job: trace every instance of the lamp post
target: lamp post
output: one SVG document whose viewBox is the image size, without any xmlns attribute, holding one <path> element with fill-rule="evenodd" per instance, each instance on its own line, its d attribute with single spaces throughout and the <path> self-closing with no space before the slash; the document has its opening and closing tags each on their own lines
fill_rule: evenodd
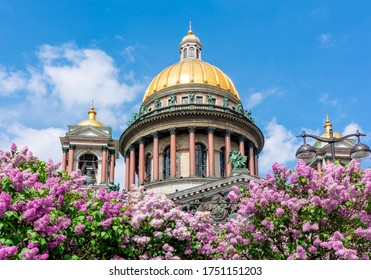
<svg viewBox="0 0 371 280">
<path fill-rule="evenodd" d="M 306 137 L 312 138 L 317 140 L 321 142 L 330 143 L 331 157 L 333 163 L 335 160 L 335 143 L 340 142 L 351 137 L 357 136 L 358 142 L 351 150 L 350 153 L 350 157 L 353 159 L 359 160 L 366 157 L 370 154 L 371 150 L 367 145 L 360 143 L 360 136 L 366 136 L 366 134 L 363 134 L 358 131 L 358 129 L 356 133 L 347 135 L 339 138 L 333 137 L 333 131 L 331 128 L 329 131 L 329 138 L 326 138 L 314 135 L 308 134 L 304 131 L 296 137 L 302 137 L 304 143 L 300 146 L 296 152 L 296 158 L 306 160 L 316 157 L 317 153 L 316 148 L 306 143 Z"/>
</svg>

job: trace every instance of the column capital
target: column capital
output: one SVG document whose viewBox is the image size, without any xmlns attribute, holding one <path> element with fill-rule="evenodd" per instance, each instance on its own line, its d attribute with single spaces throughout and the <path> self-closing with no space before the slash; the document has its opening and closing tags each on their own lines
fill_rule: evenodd
<svg viewBox="0 0 371 280">
<path fill-rule="evenodd" d="M 207 129 L 209 134 L 214 134 L 215 130 L 215 127 L 208 127 L 208 129 Z"/>
<path fill-rule="evenodd" d="M 134 145 L 130 145 L 129 148 L 130 153 L 131 151 L 135 151 L 135 146 Z"/>
<path fill-rule="evenodd" d="M 102 149 L 102 151 L 108 151 L 108 147 L 107 146 L 103 146 Z"/>
<path fill-rule="evenodd" d="M 108 149 L 110 154 L 115 154 L 115 150 L 116 149 L 110 148 Z"/>
<path fill-rule="evenodd" d="M 230 137 L 232 132 L 233 131 L 231 131 L 227 129 L 226 131 L 225 129 L 225 136 Z"/>
<path fill-rule="evenodd" d="M 188 126 L 188 132 L 191 133 L 195 133 L 196 129 L 196 126 Z"/>
<path fill-rule="evenodd" d="M 159 132 L 155 131 L 157 132 L 154 132 L 152 133 L 153 139 L 158 139 L 159 137 Z"/>
<path fill-rule="evenodd" d="M 175 135 L 176 133 L 176 128 L 169 128 L 170 135 Z"/>
<path fill-rule="evenodd" d="M 144 138 L 140 138 L 138 141 L 139 144 L 144 144 L 145 143 L 145 139 Z"/>
<path fill-rule="evenodd" d="M 75 150 L 76 146 L 77 145 L 71 144 L 69 145 L 69 149 Z"/>
<path fill-rule="evenodd" d="M 246 137 L 242 135 L 240 135 L 239 138 L 239 142 L 245 142 L 246 141 Z"/>
<path fill-rule="evenodd" d="M 62 152 L 67 153 L 69 149 L 68 147 L 62 147 Z"/>
<path fill-rule="evenodd" d="M 254 143 L 250 141 L 248 144 L 249 148 L 255 148 Z"/>
</svg>

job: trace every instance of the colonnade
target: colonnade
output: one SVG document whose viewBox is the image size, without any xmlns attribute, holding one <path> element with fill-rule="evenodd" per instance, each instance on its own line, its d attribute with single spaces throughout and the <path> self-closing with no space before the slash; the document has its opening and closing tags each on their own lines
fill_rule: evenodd
<svg viewBox="0 0 371 280">
<path fill-rule="evenodd" d="M 107 172 L 108 158 L 109 160 L 109 182 L 114 182 L 115 159 L 115 151 L 114 149 L 110 149 L 107 147 L 102 147 L 101 171 L 101 183 L 106 183 L 107 181 Z M 76 145 L 69 145 L 69 148 L 63 147 L 62 150 L 62 171 L 66 171 L 70 174 L 73 170 L 74 172 L 75 153 Z M 68 157 L 68 162 L 67 160 Z"/>
<path fill-rule="evenodd" d="M 141 138 L 137 141 L 137 145 L 131 145 L 125 154 L 126 173 L 125 186 L 125 191 L 129 190 L 131 185 L 135 184 L 135 179 L 136 167 L 138 171 L 138 184 L 143 186 L 145 177 L 145 142 L 143 138 Z M 196 177 L 196 141 L 196 127 L 193 126 L 188 127 L 189 137 L 189 177 Z M 208 173 L 209 177 L 215 177 L 214 138 L 215 127 L 208 127 L 207 132 L 208 150 L 208 154 L 207 158 L 208 162 Z M 169 134 L 170 152 L 170 178 L 175 178 L 177 169 L 176 160 L 177 132 L 175 128 L 169 128 Z M 153 168 L 152 173 L 152 181 L 159 181 L 159 133 L 155 131 L 152 135 L 153 152 L 152 163 Z M 248 168 L 250 172 L 250 175 L 257 175 L 258 156 L 252 142 L 248 141 Z M 225 129 L 224 133 L 225 143 L 225 161 L 226 178 L 232 173 L 232 166 L 228 162 L 228 156 L 231 150 L 231 131 Z M 245 155 L 245 144 L 247 139 L 241 135 L 239 137 L 239 150 L 244 157 Z M 138 167 L 136 164 L 136 150 L 138 150 Z"/>
</svg>

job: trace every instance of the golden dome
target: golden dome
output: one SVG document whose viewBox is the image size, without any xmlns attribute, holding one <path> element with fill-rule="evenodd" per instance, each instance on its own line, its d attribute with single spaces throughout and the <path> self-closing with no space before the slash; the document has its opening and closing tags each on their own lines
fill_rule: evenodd
<svg viewBox="0 0 371 280">
<path fill-rule="evenodd" d="M 330 138 L 330 129 L 332 129 L 332 125 L 329 120 L 328 114 L 326 114 L 326 122 L 324 126 L 324 127 L 326 131 L 325 133 L 321 135 L 321 137 L 326 138 Z M 333 137 L 337 138 L 341 138 L 342 136 L 342 135 L 336 132 L 333 132 Z"/>
<path fill-rule="evenodd" d="M 90 109 L 88 113 L 88 119 L 81 122 L 77 125 L 86 126 L 90 125 L 93 126 L 98 126 L 102 127 L 105 125 L 100 122 L 96 120 L 96 114 L 97 114 L 95 110 L 93 104 L 92 104 Z"/>
<path fill-rule="evenodd" d="M 239 99 L 239 95 L 231 79 L 218 68 L 210 64 L 197 59 L 188 58 L 190 59 L 185 59 L 166 68 L 152 80 L 144 95 L 143 102 L 155 93 L 165 88 L 168 88 L 174 86 L 186 84 L 204 84 L 218 87 L 225 90 Z"/>
</svg>

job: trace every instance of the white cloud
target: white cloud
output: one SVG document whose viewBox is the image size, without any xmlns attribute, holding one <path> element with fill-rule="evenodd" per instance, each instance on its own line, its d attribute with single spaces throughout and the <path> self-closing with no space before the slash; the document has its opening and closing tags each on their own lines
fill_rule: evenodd
<svg viewBox="0 0 371 280">
<path fill-rule="evenodd" d="M 86 114 L 93 99 L 98 114 L 98 120 L 115 129 L 119 129 L 125 114 L 130 115 L 125 108 L 125 103 L 132 102 L 145 88 L 143 83 L 137 81 L 133 72 L 129 70 L 122 73 L 109 55 L 98 49 L 78 48 L 74 43 L 67 43 L 58 46 L 44 45 L 40 47 L 37 53 L 38 62 L 37 66 L 28 66 L 26 71 L 10 71 L 0 65 L 0 96 L 8 96 L 20 93 L 24 98 L 17 100 L 17 108 L 27 109 L 28 119 L 13 119 L 25 125 L 32 127 L 32 123 L 37 122 L 38 126 L 59 126 L 77 123 L 86 118 Z M 5 107 L 0 105 L 0 110 L 4 111 Z"/>
<path fill-rule="evenodd" d="M 117 106 L 125 102 L 133 101 L 144 88 L 140 83 L 126 84 L 120 82 L 119 71 L 115 66 L 112 58 L 102 51 L 97 49 L 79 49 L 72 44 L 66 44 L 61 46 L 56 46 L 44 45 L 39 51 L 38 56 L 43 63 L 43 74 L 47 76 L 54 95 L 59 97 L 66 107 L 72 107 L 78 105 L 89 104 L 90 100 L 94 99 L 95 103 L 103 107 L 113 106 Z"/>
<path fill-rule="evenodd" d="M 46 161 L 49 159 L 51 159 L 56 163 L 61 161 L 61 157 L 62 153 L 61 148 L 59 137 L 65 135 L 65 130 L 58 128 L 53 128 L 53 127 L 41 129 L 36 129 L 28 127 L 18 123 L 14 123 L 6 128 L 1 128 L 5 130 L 4 137 L 0 148 L 4 150 L 8 150 L 12 142 L 13 143 L 17 144 L 18 148 L 20 149 L 25 146 L 29 147 L 35 156 L 42 160 Z"/>
<path fill-rule="evenodd" d="M 329 94 L 325 93 L 326 94 L 321 95 L 321 98 L 320 96 L 319 102 L 325 105 L 330 105 L 334 107 L 341 107 L 338 99 L 331 98 Z"/>
<path fill-rule="evenodd" d="M 47 95 L 48 91 L 47 84 L 47 79 L 43 73 L 38 72 L 36 68 L 30 67 L 29 66 L 28 71 L 30 75 L 26 85 L 25 88 L 27 90 L 33 94 L 33 96 L 39 97 L 43 97 Z"/>
<path fill-rule="evenodd" d="M 342 131 L 342 135 L 344 135 L 353 134 L 357 132 L 358 129 L 361 133 L 363 132 L 362 129 L 358 123 L 352 122 L 345 127 L 343 133 Z"/>
<path fill-rule="evenodd" d="M 327 33 L 323 33 L 317 37 L 317 41 L 319 42 L 320 47 L 325 48 L 334 48 L 336 45 L 336 41 L 331 34 Z"/>
<path fill-rule="evenodd" d="M 17 71 L 15 72 L 9 71 L 0 66 L 0 96 L 7 96 L 12 94 L 18 91 L 23 90 L 26 85 L 26 78 L 22 72 Z"/>
<path fill-rule="evenodd" d="M 252 108 L 260 104 L 263 100 L 269 96 L 273 95 L 277 95 L 278 96 L 284 93 L 277 87 L 272 87 L 261 91 L 256 91 L 252 93 L 249 97 L 247 101 L 247 107 L 251 109 Z"/>
<path fill-rule="evenodd" d="M 263 176 L 267 173 L 271 171 L 271 167 L 274 162 L 277 162 L 281 164 L 286 164 L 293 161 L 296 161 L 295 153 L 298 148 L 302 143 L 300 138 L 297 138 L 295 134 L 280 124 L 279 125 L 274 117 L 265 128 L 265 145 L 259 161 L 260 165 L 260 175 Z"/>
<path fill-rule="evenodd" d="M 371 135 L 370 133 L 363 130 L 361 126 L 358 123 L 352 122 L 345 127 L 342 133 L 343 136 L 356 133 L 357 131 L 357 130 L 361 133 L 366 134 L 366 136 L 362 136 L 360 139 L 362 143 L 369 142 L 370 138 L 371 140 Z M 356 140 L 358 138 L 354 137 L 352 137 Z"/>
<path fill-rule="evenodd" d="M 248 100 L 248 105 L 251 109 L 252 108 L 259 104 L 263 101 L 264 97 L 262 93 L 258 92 L 254 92 L 256 93 L 251 94 Z"/>
</svg>

